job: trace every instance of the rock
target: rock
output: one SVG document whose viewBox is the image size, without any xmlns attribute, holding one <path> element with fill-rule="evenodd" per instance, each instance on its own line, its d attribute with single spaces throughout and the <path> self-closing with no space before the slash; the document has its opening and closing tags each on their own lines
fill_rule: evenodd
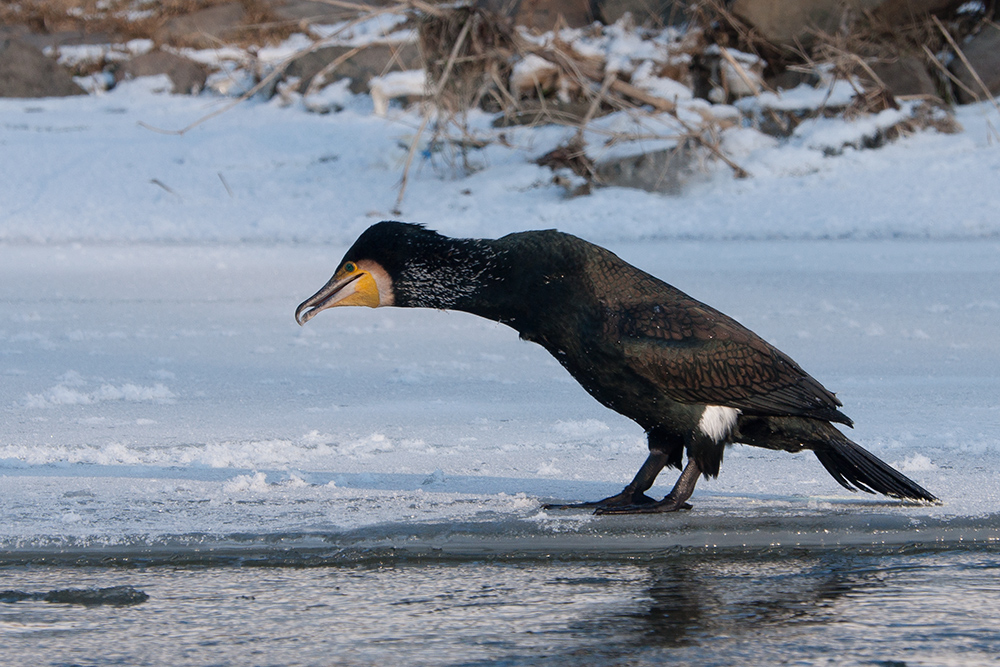
<svg viewBox="0 0 1000 667">
<path fill-rule="evenodd" d="M 183 46 L 200 49 L 217 47 L 239 30 L 246 13 L 245 7 L 239 1 L 215 6 L 170 19 L 155 33 L 155 40 L 159 43 L 168 43 L 175 46 Z"/>
<path fill-rule="evenodd" d="M 521 0 L 513 14 L 516 24 L 541 32 L 552 30 L 561 19 L 564 26 L 575 28 L 584 27 L 591 24 L 594 20 L 590 0 Z"/>
<path fill-rule="evenodd" d="M 100 32 L 77 30 L 66 31 L 39 33 L 27 33 L 22 36 L 22 40 L 43 51 L 50 48 L 57 49 L 62 46 L 85 45 L 95 45 L 118 44 L 127 42 L 128 38 L 119 33 L 113 32 Z"/>
<path fill-rule="evenodd" d="M 871 66 L 873 71 L 886 86 L 891 94 L 895 96 L 916 95 L 925 95 L 934 96 L 938 94 L 935 82 L 925 66 L 922 60 L 914 56 L 901 56 L 895 60 L 875 62 Z"/>
<path fill-rule="evenodd" d="M 964 54 L 975 71 L 993 96 L 1000 95 L 1000 28 L 995 24 L 987 24 L 979 33 L 964 45 L 960 45 Z M 961 103 L 970 103 L 988 97 L 972 73 L 960 58 L 956 58 L 951 65 L 951 69 L 958 79 L 976 95 L 971 95 L 960 86 L 956 86 L 957 97 Z"/>
<path fill-rule="evenodd" d="M 123 65 L 119 73 L 119 78 L 129 77 L 133 78 L 165 74 L 171 78 L 173 94 L 196 94 L 204 88 L 207 76 L 205 69 L 199 64 L 187 58 L 163 51 L 152 51 L 133 58 Z"/>
<path fill-rule="evenodd" d="M 794 48 L 797 42 L 807 45 L 814 41 L 814 30 L 830 33 L 836 32 L 844 21 L 845 16 L 859 16 L 864 12 L 877 8 L 885 0 L 734 0 L 730 10 L 739 18 L 757 29 L 766 39 L 775 44 Z"/>
<path fill-rule="evenodd" d="M 613 186 L 626 187 L 667 194 L 680 194 L 684 185 L 695 171 L 695 149 L 688 141 L 674 148 L 601 161 L 595 165 L 594 181 L 601 186 Z"/>
<path fill-rule="evenodd" d="M 591 24 L 595 19 L 592 0 L 478 0 L 474 6 L 504 17 L 512 18 L 515 24 L 527 27 L 539 32 L 545 32 L 553 29 L 561 15 L 564 27 L 584 27 Z"/>
<path fill-rule="evenodd" d="M 772 89 L 780 91 L 785 90 L 790 90 L 802 84 L 804 84 L 814 87 L 819 83 L 819 78 L 817 74 L 813 72 L 806 72 L 785 69 L 780 71 L 765 78 L 765 84 Z"/>
<path fill-rule="evenodd" d="M 372 78 L 390 72 L 417 69 L 422 66 L 419 51 L 416 44 L 407 43 L 399 44 L 374 44 L 363 49 L 340 64 L 328 79 L 327 83 L 344 78 L 351 78 L 351 91 L 356 94 L 368 92 L 368 84 Z M 299 78 L 299 91 L 304 93 L 315 75 L 328 65 L 353 49 L 350 47 L 332 46 L 304 54 L 289 64 L 285 72 L 286 79 Z"/>
<path fill-rule="evenodd" d="M 950 10 L 964 4 L 964 0 L 884 0 L 874 12 L 876 17 L 892 24 L 901 24 L 912 23 L 921 18 L 931 14 L 936 14 Z"/>
<path fill-rule="evenodd" d="M 688 19 L 687 3 L 674 0 L 596 0 L 596 14 L 604 23 L 609 25 L 618 21 L 627 13 L 631 15 L 635 23 L 639 25 L 649 24 L 654 25 L 679 25 Z"/>
<path fill-rule="evenodd" d="M 30 34 L 30 30 L 27 26 L 20 24 L 0 24 L 0 42 L 10 39 L 17 38 L 24 38 Z"/>
<path fill-rule="evenodd" d="M 814 41 L 814 31 L 837 33 L 846 20 L 851 21 L 861 18 L 867 13 L 871 13 L 876 20 L 892 25 L 912 23 L 927 15 L 949 11 L 964 3 L 960 0 L 735 0 L 730 9 L 736 16 L 759 30 L 764 37 L 775 44 L 794 48 L 796 41 L 808 46 Z"/>
<path fill-rule="evenodd" d="M 70 74 L 53 60 L 44 56 L 41 51 L 20 39 L 5 39 L 0 42 L 0 97 L 32 98 L 47 97 L 57 97 L 86 94 L 74 81 Z"/>
<path fill-rule="evenodd" d="M 282 3 L 275 3 L 272 9 L 278 18 L 288 21 L 294 21 L 303 24 L 323 23 L 330 24 L 358 17 L 358 11 L 343 7 L 339 7 L 321 2 L 305 0 L 296 0 Z M 377 6 L 383 3 L 369 0 L 363 4 Z"/>
</svg>

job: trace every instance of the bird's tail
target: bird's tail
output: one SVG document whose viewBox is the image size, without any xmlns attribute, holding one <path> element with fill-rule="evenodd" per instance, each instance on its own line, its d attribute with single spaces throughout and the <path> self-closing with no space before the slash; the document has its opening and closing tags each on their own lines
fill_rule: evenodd
<svg viewBox="0 0 1000 667">
<path fill-rule="evenodd" d="M 915 482 L 890 466 L 831 427 L 837 436 L 826 438 L 824 443 L 813 448 L 816 456 L 829 473 L 846 489 L 880 493 L 892 497 L 934 502 L 939 499 Z"/>
<path fill-rule="evenodd" d="M 736 436 L 736 441 L 765 448 L 796 452 L 806 449 L 812 450 L 826 470 L 846 489 L 884 494 L 892 497 L 932 502 L 939 500 L 935 496 L 907 477 L 849 439 L 830 423 L 822 420 L 787 416 L 779 417 L 741 416 L 739 423 L 739 432 Z"/>
</svg>

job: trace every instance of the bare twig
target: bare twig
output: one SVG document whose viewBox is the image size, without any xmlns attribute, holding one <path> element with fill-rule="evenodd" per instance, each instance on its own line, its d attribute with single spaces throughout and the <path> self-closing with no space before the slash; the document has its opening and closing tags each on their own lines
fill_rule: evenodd
<svg viewBox="0 0 1000 667">
<path fill-rule="evenodd" d="M 924 51 L 931 61 L 952 83 L 960 88 L 964 91 L 972 98 L 978 101 L 981 100 L 980 96 L 963 82 L 946 67 L 931 51 L 926 45 L 921 45 Z"/>
<path fill-rule="evenodd" d="M 430 119 L 430 111 L 426 110 L 423 115 L 422 122 L 412 140 L 409 147 L 400 183 L 399 190 L 393 212 L 394 215 L 401 215 L 401 206 L 408 182 L 408 176 L 411 165 L 419 144 L 420 139 L 423 134 Z"/>
<path fill-rule="evenodd" d="M 690 137 L 731 168 L 736 178 L 748 178 L 751 174 L 730 158 L 720 149 L 717 143 L 706 140 L 703 135 L 677 116 L 676 120 L 687 130 Z"/>
<path fill-rule="evenodd" d="M 458 54 L 466 39 L 472 26 L 472 17 L 470 17 L 463 26 L 454 44 L 441 76 L 433 93 L 433 98 L 439 98 L 442 93 L 457 59 Z"/>
<path fill-rule="evenodd" d="M 305 93 L 307 95 L 317 92 L 319 88 L 323 86 L 328 76 L 337 69 L 345 62 L 356 55 L 363 50 L 371 45 L 371 43 L 353 48 L 338 57 L 318 71 L 311 79 Z"/>
<path fill-rule="evenodd" d="M 424 105 L 421 124 L 410 144 L 400 182 L 396 203 L 393 210 L 395 215 L 399 215 L 408 182 L 409 172 L 421 138 L 430 120 L 432 112 L 430 106 Z M 441 76 L 432 94 L 435 106 L 441 108 L 439 101 L 442 93 L 447 83 L 460 51 L 471 29 L 472 23 L 471 15 L 463 26 L 454 44 Z"/>
<path fill-rule="evenodd" d="M 138 121 L 138 125 L 146 129 L 162 134 L 182 136 L 191 130 L 209 120 L 226 112 L 250 98 L 261 90 L 283 73 L 288 64 L 292 61 L 291 57 L 270 73 L 251 89 L 238 98 L 224 105 L 219 109 L 198 119 L 190 124 L 178 130 L 167 130 L 150 125 L 142 121 Z"/>
<path fill-rule="evenodd" d="M 742 64 L 738 61 L 732 55 L 726 47 L 719 45 L 719 51 L 723 58 L 728 62 L 750 91 L 756 96 L 760 94 L 760 84 L 751 79 Z"/>
<path fill-rule="evenodd" d="M 987 98 L 992 102 L 996 109 L 1000 112 L 1000 104 L 986 85 L 963 51 L 958 45 L 942 23 L 936 16 L 932 15 L 932 19 L 945 38 L 966 67 Z"/>
<path fill-rule="evenodd" d="M 223 172 L 218 172 L 218 176 L 228 194 L 231 199 L 235 196 L 233 192 L 222 173 Z"/>
<path fill-rule="evenodd" d="M 408 5 L 422 12 L 432 16 L 441 17 L 446 15 L 447 11 L 427 2 L 420 0 L 406 0 Z"/>
<path fill-rule="evenodd" d="M 586 127 L 594 117 L 602 101 L 606 96 L 613 83 L 617 79 L 617 74 L 612 71 L 606 71 L 604 79 L 598 94 L 594 96 L 585 115 L 580 121 L 577 136 L 578 140 L 582 143 L 584 131 Z"/>
<path fill-rule="evenodd" d="M 168 186 L 158 179 L 154 178 L 149 181 L 150 183 L 155 185 L 161 188 L 168 193 L 177 197 L 180 199 L 180 195 Z"/>
<path fill-rule="evenodd" d="M 370 13 L 347 22 L 336 31 L 322 40 L 318 40 L 309 46 L 294 53 L 283 60 L 269 73 L 248 91 L 236 99 L 224 105 L 219 109 L 198 119 L 190 124 L 178 130 L 168 130 L 150 125 L 141 121 L 137 123 L 146 129 L 163 134 L 182 136 L 196 127 L 226 112 L 257 94 L 275 80 L 280 77 L 291 63 L 302 56 L 320 49 L 326 46 L 338 36 L 363 22 L 380 15 L 400 13 L 405 11 L 405 5 L 401 6 L 392 5 L 382 8 L 374 8 Z M 338 2 L 341 0 L 325 0 L 329 3 Z M 344 5 L 353 5 L 345 2 Z"/>
<path fill-rule="evenodd" d="M 361 12 L 372 12 L 379 8 L 363 3 L 348 2 L 343 0 L 314 0 L 317 2 L 330 6 Z"/>
<path fill-rule="evenodd" d="M 619 95 L 653 107 L 658 112 L 670 114 L 685 131 L 686 136 L 705 148 L 732 169 L 737 178 L 749 177 L 749 172 L 723 153 L 716 142 L 710 141 L 702 135 L 702 131 L 690 125 L 678 116 L 676 103 L 653 95 L 612 75 L 610 85 L 601 87 L 602 96 L 612 91 Z M 551 62 L 567 72 L 571 72 L 586 88 L 600 79 L 606 84 L 609 79 L 600 75 L 598 69 L 594 66 L 571 57 L 567 51 L 559 48 L 541 49 L 536 47 L 528 50 Z M 614 100 L 609 97 L 608 102 L 625 109 L 634 108 L 620 100 L 616 105 Z M 646 138 L 666 139 L 671 138 L 661 135 Z"/>
<path fill-rule="evenodd" d="M 644 104 L 648 104 L 658 111 L 675 114 L 677 110 L 677 105 L 673 102 L 660 97 L 655 96 L 631 84 L 616 78 L 611 87 L 612 89 L 621 94 L 634 99 Z"/>
<path fill-rule="evenodd" d="M 423 116 L 419 128 L 411 141 L 399 186 L 395 210 L 400 209 L 409 179 L 409 172 L 420 141 L 431 120 L 431 116 L 436 113 L 437 120 L 435 124 L 434 141 L 442 134 L 446 135 L 449 125 L 454 124 L 461 133 L 462 137 L 459 141 L 445 140 L 461 149 L 463 160 L 467 160 L 466 150 L 470 147 L 481 147 L 488 143 L 472 135 L 465 124 L 456 120 L 455 113 L 443 116 L 453 106 L 444 97 L 446 88 L 454 75 L 461 77 L 462 73 L 456 75 L 456 64 L 474 63 L 483 59 L 483 55 L 475 52 L 475 42 L 470 46 L 465 55 L 462 55 L 473 29 L 477 26 L 482 17 L 480 12 L 470 11 L 465 15 L 465 19 L 451 46 L 447 59 L 436 81 L 431 84 L 430 103 L 423 108 Z M 434 17 L 447 17 L 447 12 L 435 8 Z M 463 109 L 476 103 L 475 98 L 470 104 L 468 100 L 460 100 Z M 423 12 L 422 3 L 418 0 L 409 0 Z M 491 73 L 496 79 L 496 71 Z M 465 168 L 470 168 L 466 161 Z"/>
</svg>

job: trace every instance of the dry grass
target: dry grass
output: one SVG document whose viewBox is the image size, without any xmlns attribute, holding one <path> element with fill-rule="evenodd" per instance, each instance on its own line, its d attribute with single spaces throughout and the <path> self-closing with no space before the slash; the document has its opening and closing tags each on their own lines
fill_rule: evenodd
<svg viewBox="0 0 1000 667">
<path fill-rule="evenodd" d="M 230 3 L 234 0 L 88 0 L 4 0 L 0 7 L 0 23 L 25 25 L 34 33 L 47 34 L 72 31 L 88 34 L 106 34 L 113 38 L 126 40 L 140 38 L 155 39 L 163 25 L 171 19 L 188 15 L 215 6 Z M 273 44 L 282 41 L 298 29 L 297 22 L 278 19 L 269 3 L 263 0 L 237 0 L 246 13 L 229 43 L 245 47 L 252 45 Z"/>
<path fill-rule="evenodd" d="M 855 110 L 877 110 L 893 105 L 885 85 L 874 71 L 879 65 L 894 63 L 903 58 L 914 58 L 922 63 L 930 75 L 939 81 L 938 98 L 950 103 L 954 101 L 949 89 L 953 85 L 964 86 L 951 75 L 936 54 L 949 52 L 958 58 L 962 57 L 958 43 L 991 19 L 996 2 L 986 2 L 979 13 L 968 8 L 958 14 L 959 3 L 954 3 L 940 15 L 912 15 L 905 21 L 887 18 L 876 10 L 853 14 L 845 14 L 841 29 L 835 33 L 810 32 L 807 46 L 800 43 L 793 46 L 772 43 L 732 13 L 724 0 L 700 0 L 694 12 L 695 23 L 702 26 L 714 43 L 756 54 L 768 62 L 768 75 L 775 76 L 787 70 L 801 72 L 832 71 L 837 79 L 861 82 L 859 93 L 863 98 Z"/>
<path fill-rule="evenodd" d="M 459 165 L 466 175 L 476 169 L 470 160 L 470 150 L 481 148 L 492 141 L 475 135 L 468 127 L 467 111 L 482 105 L 487 98 L 504 107 L 514 99 L 506 92 L 513 58 L 518 51 L 517 38 L 511 21 L 483 8 L 474 6 L 442 8 L 419 1 L 410 0 L 399 5 L 416 13 L 420 50 L 427 76 L 428 88 L 420 125 L 411 139 L 404 164 L 396 203 L 393 212 L 399 215 L 415 156 L 428 128 L 433 132 L 427 144 L 429 153 L 441 155 L 451 165 Z"/>
<path fill-rule="evenodd" d="M 104 32 L 110 27 L 116 27 L 121 22 L 114 19 L 115 15 L 128 9 L 133 4 L 125 0 L 114 0 L 108 3 L 99 2 L 99 0 L 22 0 L 17 2 L 7 1 L 0 5 L 0 23 L 25 25 L 33 32 L 44 34 L 67 31 Z M 131 37 L 131 32 L 122 32 L 121 34 Z"/>
<path fill-rule="evenodd" d="M 300 28 L 298 22 L 284 19 L 278 16 L 273 10 L 269 3 L 258 0 L 239 0 L 246 12 L 240 26 L 229 42 L 244 48 L 252 46 L 271 45 L 277 44 L 287 39 Z"/>
<path fill-rule="evenodd" d="M 697 0 L 691 7 L 691 24 L 700 28 L 704 35 L 706 42 L 716 44 L 724 48 L 733 48 L 756 55 L 768 63 L 771 70 L 782 70 L 790 64 L 797 64 L 799 49 L 775 44 L 766 39 L 756 28 L 744 22 L 729 10 L 730 3 L 725 0 Z"/>
<path fill-rule="evenodd" d="M 401 206 L 412 165 L 421 148 L 467 174 L 475 169 L 469 153 L 491 142 L 505 142 L 502 130 L 476 135 L 469 129 L 465 114 L 476 106 L 503 114 L 497 124 L 561 124 L 576 127 L 575 139 L 545 156 L 540 163 L 569 170 L 586 181 L 585 189 L 598 184 L 596 164 L 584 153 L 585 135 L 592 141 L 601 135 L 592 121 L 609 112 L 623 112 L 631 117 L 635 127 L 652 129 L 629 133 L 611 132 L 604 138 L 606 145 L 641 139 L 668 139 L 727 165 L 738 178 L 749 174 L 720 149 L 720 133 L 729 124 L 707 112 L 696 122 L 689 113 L 679 116 L 676 103 L 634 85 L 627 74 L 607 69 L 601 58 L 582 54 L 556 37 L 543 44 L 525 40 L 508 19 L 476 6 L 432 5 L 423 0 L 399 0 L 395 5 L 375 7 L 350 0 L 317 0 L 355 14 L 345 29 L 379 14 L 402 14 L 410 17 L 418 29 L 420 48 L 429 80 L 419 125 L 412 137 L 402 171 L 396 210 Z M 738 86 L 756 95 L 764 89 L 759 71 L 750 72 L 730 49 L 755 54 L 768 62 L 768 75 L 787 70 L 827 73 L 853 84 L 857 94 L 848 109 L 820 109 L 819 114 L 859 115 L 898 106 L 873 64 L 915 52 L 931 67 L 948 72 L 934 54 L 951 47 L 962 56 L 955 40 L 968 27 L 961 22 L 914 21 L 910 26 L 886 25 L 871 15 L 861 17 L 850 31 L 833 35 L 815 34 L 810 46 L 782 47 L 772 44 L 728 11 L 725 0 L 699 0 L 693 13 L 693 27 L 678 48 L 687 58 L 658 65 L 658 75 L 682 81 L 705 94 L 709 85 L 731 100 L 734 94 L 719 77 L 724 64 Z M 166 21 L 233 0 L 25 0 L 0 4 L 0 21 L 25 24 L 42 33 L 69 30 L 107 33 L 125 38 L 154 37 Z M 267 0 L 239 0 L 244 10 L 243 22 L 225 42 L 243 47 L 280 41 L 295 31 L 308 30 L 308 26 L 276 18 Z M 280 81 L 289 62 L 327 43 L 318 39 L 313 45 L 281 62 L 244 96 L 178 132 L 184 132 Z M 886 140 L 921 127 L 948 128 L 947 115 L 930 104 L 913 119 L 884 134 Z M 513 63 L 534 56 L 547 63 L 545 78 L 527 86 L 512 81 Z M 352 50 L 325 68 L 328 75 L 354 54 Z M 788 118 L 790 129 L 801 119 Z"/>
<path fill-rule="evenodd" d="M 611 111 L 623 111 L 633 116 L 638 127 L 644 127 L 643 119 L 666 114 L 672 117 L 671 129 L 666 133 L 650 130 L 642 136 L 618 132 L 607 133 L 606 145 L 641 139 L 670 139 L 681 145 L 698 145 L 731 167 L 737 176 L 745 176 L 747 172 L 721 152 L 718 141 L 718 120 L 708 115 L 697 125 L 679 118 L 675 101 L 663 99 L 629 83 L 627 76 L 605 68 L 604 60 L 576 52 L 571 45 L 555 38 L 543 46 L 522 39 L 508 20 L 476 7 L 439 8 L 424 12 L 419 20 L 421 52 L 427 68 L 429 88 L 421 125 L 411 140 L 395 210 L 401 206 L 413 160 L 425 132 L 430 127 L 433 133 L 428 143 L 438 151 L 451 148 L 450 161 L 469 173 L 468 149 L 496 139 L 472 135 L 464 118 L 468 109 L 488 103 L 490 110 L 503 113 L 498 125 L 505 126 L 530 118 L 531 124 L 555 123 L 577 127 L 576 139 L 543 157 L 540 163 L 555 168 L 567 167 L 586 180 L 585 192 L 592 185 L 600 185 L 593 162 L 583 151 L 585 130 L 598 137 L 591 124 L 592 120 Z M 545 83 L 536 80 L 534 90 L 523 90 L 511 82 L 512 62 L 532 55 L 548 63 Z M 555 99 L 557 92 L 565 99 Z"/>
<path fill-rule="evenodd" d="M 484 98 L 505 88 L 510 76 L 512 57 L 519 52 L 516 34 L 511 20 L 477 7 L 458 7 L 422 14 L 418 20 L 419 41 L 435 106 L 450 113 L 457 113 L 479 106 Z"/>
</svg>

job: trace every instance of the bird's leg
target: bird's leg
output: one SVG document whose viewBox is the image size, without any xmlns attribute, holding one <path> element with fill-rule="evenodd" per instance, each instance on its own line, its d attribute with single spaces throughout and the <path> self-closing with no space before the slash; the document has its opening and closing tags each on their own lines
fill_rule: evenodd
<svg viewBox="0 0 1000 667">
<path fill-rule="evenodd" d="M 634 478 L 620 493 L 601 500 L 574 504 L 545 504 L 543 509 L 596 509 L 624 507 L 643 506 L 656 503 L 654 499 L 647 496 L 643 493 L 652 486 L 657 476 L 667 463 L 668 457 L 665 451 L 657 449 L 650 449 L 649 455 Z"/>
<path fill-rule="evenodd" d="M 595 514 L 664 513 L 687 509 L 691 509 L 691 505 L 685 501 L 692 495 L 701 472 L 700 468 L 694 459 L 689 458 L 688 462 L 670 493 L 662 501 L 651 503 L 636 504 L 629 506 L 617 506 L 599 507 L 595 510 Z"/>
</svg>

